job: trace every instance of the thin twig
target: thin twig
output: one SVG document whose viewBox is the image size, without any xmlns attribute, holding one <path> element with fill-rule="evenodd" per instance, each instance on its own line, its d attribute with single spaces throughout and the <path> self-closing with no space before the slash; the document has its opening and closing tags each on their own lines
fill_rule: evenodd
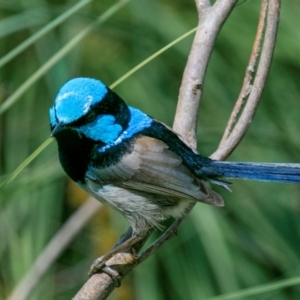
<svg viewBox="0 0 300 300">
<path fill-rule="evenodd" d="M 245 134 L 250 125 L 256 111 L 260 98 L 269 70 L 275 46 L 277 30 L 278 26 L 280 9 L 280 0 L 267 0 L 268 4 L 267 22 L 262 50 L 256 74 L 250 94 L 238 121 L 228 138 L 222 144 L 212 155 L 212 159 L 224 159 L 235 149 Z"/>
<path fill-rule="evenodd" d="M 248 98 L 249 94 L 250 94 L 253 82 L 253 76 L 255 73 L 262 45 L 264 32 L 266 27 L 267 14 L 268 2 L 267 0 L 262 0 L 259 21 L 256 35 L 248 65 L 246 69 L 245 75 L 242 87 L 238 98 L 234 107 L 227 125 L 220 143 L 219 146 L 221 148 L 223 144 L 227 140 L 233 129 L 235 124 L 236 124 L 237 118 L 241 111 L 245 102 Z"/>
</svg>

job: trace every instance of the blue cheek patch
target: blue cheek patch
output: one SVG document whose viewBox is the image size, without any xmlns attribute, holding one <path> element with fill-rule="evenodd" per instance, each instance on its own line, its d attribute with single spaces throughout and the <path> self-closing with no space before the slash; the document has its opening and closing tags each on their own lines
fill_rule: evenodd
<svg viewBox="0 0 300 300">
<path fill-rule="evenodd" d="M 84 133 L 87 137 L 92 139 L 96 141 L 101 141 L 107 144 L 111 144 L 117 139 L 120 134 L 122 130 L 122 129 L 121 125 L 117 124 L 115 124 L 115 119 L 113 116 L 109 115 L 101 115 L 93 122 L 87 125 L 83 126 L 80 127 L 80 132 Z"/>
<path fill-rule="evenodd" d="M 97 150 L 100 152 L 104 152 L 111 147 L 119 144 L 123 142 L 123 141 L 132 137 L 137 133 L 138 133 L 144 129 L 150 127 L 152 123 L 153 119 L 139 110 L 129 106 L 129 108 L 131 115 L 130 121 L 126 130 L 124 130 L 121 134 L 114 142 L 102 147 Z"/>
</svg>

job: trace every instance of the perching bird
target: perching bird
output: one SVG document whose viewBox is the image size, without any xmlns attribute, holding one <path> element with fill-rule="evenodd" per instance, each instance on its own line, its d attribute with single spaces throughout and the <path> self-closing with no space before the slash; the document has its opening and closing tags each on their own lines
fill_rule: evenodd
<svg viewBox="0 0 300 300">
<path fill-rule="evenodd" d="M 137 109 L 129 106 L 115 93 L 99 80 L 87 78 L 76 78 L 67 82 L 60 90 L 50 111 L 50 120 L 52 135 L 57 139 L 60 162 L 66 173 L 85 190 L 97 199 L 107 204 L 123 214 L 129 221 L 135 235 L 143 235 L 149 228 L 159 228 L 161 221 L 171 216 L 176 217 L 180 216 L 191 202 L 202 202 L 218 206 L 223 206 L 223 200 L 220 195 L 210 189 L 209 183 L 220 185 L 224 188 L 228 188 L 227 178 L 251 179 L 265 181 L 290 182 L 300 182 L 300 164 L 269 164 L 226 162 L 214 161 L 195 152 L 187 145 L 181 137 L 164 124 L 156 120 Z"/>
</svg>

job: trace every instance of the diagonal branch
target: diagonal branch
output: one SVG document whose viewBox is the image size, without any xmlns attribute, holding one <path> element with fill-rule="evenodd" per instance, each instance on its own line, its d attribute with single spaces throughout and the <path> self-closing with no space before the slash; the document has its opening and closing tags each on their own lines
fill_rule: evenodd
<svg viewBox="0 0 300 300">
<path fill-rule="evenodd" d="M 201 0 L 197 0 L 196 3 L 198 11 L 198 15 L 199 19 L 198 26 L 186 66 L 184 72 L 179 94 L 179 98 L 174 122 L 173 126 L 174 130 L 183 136 L 195 150 L 196 146 L 196 128 L 200 103 L 202 95 L 205 74 L 207 67 L 213 48 L 216 38 L 221 29 L 223 24 L 229 15 L 237 1 L 238 0 L 219 0 L 212 6 L 208 5 L 208 1 Z"/>
</svg>

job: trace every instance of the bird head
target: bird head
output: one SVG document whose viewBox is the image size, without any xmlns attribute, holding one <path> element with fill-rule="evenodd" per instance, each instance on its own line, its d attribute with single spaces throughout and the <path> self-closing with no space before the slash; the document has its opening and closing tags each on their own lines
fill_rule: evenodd
<svg viewBox="0 0 300 300">
<path fill-rule="evenodd" d="M 130 111 L 126 104 L 118 95 L 113 92 L 104 84 L 99 80 L 88 78 L 76 78 L 69 81 L 63 85 L 55 99 L 54 104 L 50 109 L 50 123 L 52 132 L 51 135 L 57 138 L 62 132 L 69 131 L 77 132 L 79 136 L 83 135 L 90 139 L 107 144 L 112 143 L 126 128 L 130 119 Z"/>
</svg>

